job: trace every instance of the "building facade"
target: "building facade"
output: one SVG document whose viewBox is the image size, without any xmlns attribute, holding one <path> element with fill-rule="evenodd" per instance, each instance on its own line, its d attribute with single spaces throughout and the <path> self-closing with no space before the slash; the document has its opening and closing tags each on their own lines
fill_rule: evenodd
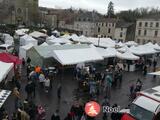
<svg viewBox="0 0 160 120">
<path fill-rule="evenodd" d="M 116 24 L 118 21 L 118 19 L 106 18 L 108 19 L 102 19 L 104 20 L 100 19 L 96 22 L 95 23 L 95 36 L 102 35 L 100 36 L 105 37 L 114 38 L 115 28 L 116 28 Z"/>
<path fill-rule="evenodd" d="M 150 18 L 138 19 L 136 23 L 135 39 L 135 41 L 141 44 L 148 43 L 146 42 L 160 43 L 160 17 L 158 18 Z"/>
<path fill-rule="evenodd" d="M 2 16 L 0 21 L 2 25 L 3 24 L 19 24 L 30 25 L 34 25 L 38 23 L 38 2 L 40 1 L 36 0 L 2 0 L 0 3 L 0 10 L 1 16 Z"/>
<path fill-rule="evenodd" d="M 134 41 L 134 39 L 135 33 L 134 35 L 135 31 L 135 24 L 131 23 L 122 22 L 118 22 L 116 25 L 115 31 L 114 34 L 114 39 L 122 42 L 133 41 Z"/>
</svg>

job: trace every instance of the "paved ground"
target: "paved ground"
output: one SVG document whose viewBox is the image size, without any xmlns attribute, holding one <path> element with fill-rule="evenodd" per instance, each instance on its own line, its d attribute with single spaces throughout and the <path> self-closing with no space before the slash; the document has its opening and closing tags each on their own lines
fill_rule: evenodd
<svg viewBox="0 0 160 120">
<path fill-rule="evenodd" d="M 62 79 L 60 74 L 58 77 L 57 75 L 56 79 L 53 84 L 53 88 L 48 94 L 44 92 L 44 90 L 38 87 L 36 91 L 36 97 L 35 102 L 38 104 L 44 105 L 46 109 L 47 113 L 47 119 L 45 120 L 50 120 L 51 115 L 58 107 L 60 110 L 61 119 L 62 118 L 64 118 L 69 110 L 72 104 L 73 96 L 73 92 L 75 88 L 76 90 L 77 85 L 77 81 L 73 80 L 72 78 L 72 74 L 70 71 L 66 71 L 64 72 L 64 76 Z M 136 82 L 137 78 L 140 78 L 143 82 L 143 89 L 149 88 L 160 84 L 160 81 L 158 77 L 156 78 L 158 79 L 153 80 L 152 76 L 143 77 L 141 72 L 125 72 L 123 76 L 123 80 L 122 84 L 114 88 L 112 88 L 111 100 L 111 104 L 117 103 L 119 105 L 123 108 L 127 106 L 129 102 L 128 96 L 129 92 L 129 85 Z M 12 94 L 7 101 L 6 100 L 5 106 L 7 109 L 10 115 L 11 115 L 11 112 L 14 111 L 13 97 Z M 60 81 L 62 84 L 62 99 L 59 105 L 56 95 L 56 91 L 57 85 Z M 21 94 L 23 98 L 23 100 L 26 96 L 25 91 L 24 93 L 24 88 L 27 82 L 25 74 L 25 72 L 22 72 L 22 78 L 21 82 L 22 86 L 21 90 Z M 98 101 L 102 101 L 104 97 L 100 96 Z"/>
</svg>

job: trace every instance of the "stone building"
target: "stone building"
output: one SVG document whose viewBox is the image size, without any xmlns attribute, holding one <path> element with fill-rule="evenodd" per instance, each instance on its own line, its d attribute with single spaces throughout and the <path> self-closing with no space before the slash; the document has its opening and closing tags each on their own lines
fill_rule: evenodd
<svg viewBox="0 0 160 120">
<path fill-rule="evenodd" d="M 45 8 L 41 7 L 39 7 L 39 16 L 40 26 L 44 26 L 53 28 L 53 29 L 57 28 L 57 23 L 58 25 L 57 20 L 58 20 L 57 15 L 50 12 L 50 9 Z"/>
<path fill-rule="evenodd" d="M 99 19 L 99 20 L 95 22 L 95 36 L 102 35 L 100 36 L 105 37 L 114 38 L 115 28 L 116 28 L 116 24 L 118 21 L 118 19 L 110 18 L 102 18 L 104 19 Z"/>
<path fill-rule="evenodd" d="M 135 24 L 131 23 L 123 22 L 117 22 L 116 25 L 114 35 L 114 39 L 122 42 L 133 41 L 134 41 L 134 39 L 135 33 L 134 35 L 135 31 Z"/>
<path fill-rule="evenodd" d="M 1 0 L 0 3 L 0 10 L 1 18 L 0 23 L 3 24 L 19 24 L 30 25 L 34 25 L 38 23 L 38 0 Z"/>
<path fill-rule="evenodd" d="M 141 44 L 142 44 L 152 41 L 150 42 L 156 43 L 160 43 L 160 17 L 156 16 L 158 17 L 146 18 L 138 19 L 136 23 L 135 37 L 135 41 Z"/>
<path fill-rule="evenodd" d="M 81 31 L 83 35 L 88 36 L 95 36 L 95 20 L 96 22 L 99 18 L 99 16 L 94 11 L 92 12 L 82 12 L 77 15 L 79 16 L 77 16 L 75 21 L 74 22 L 74 29 L 78 31 Z"/>
</svg>

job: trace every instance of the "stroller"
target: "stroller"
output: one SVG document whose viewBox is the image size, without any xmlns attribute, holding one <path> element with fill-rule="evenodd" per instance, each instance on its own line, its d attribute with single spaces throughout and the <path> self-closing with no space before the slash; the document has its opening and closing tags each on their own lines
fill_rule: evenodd
<svg viewBox="0 0 160 120">
<path fill-rule="evenodd" d="M 42 106 L 38 106 L 37 109 L 37 114 L 38 112 L 37 116 L 37 120 L 45 120 L 46 116 L 46 112 L 44 108 Z"/>
</svg>

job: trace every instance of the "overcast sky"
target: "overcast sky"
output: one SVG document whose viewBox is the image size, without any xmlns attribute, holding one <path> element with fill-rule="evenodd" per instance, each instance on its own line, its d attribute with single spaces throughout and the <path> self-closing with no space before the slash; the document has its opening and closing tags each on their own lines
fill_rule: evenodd
<svg viewBox="0 0 160 120">
<path fill-rule="evenodd" d="M 53 8 L 71 8 L 69 7 L 77 8 L 81 8 L 91 10 L 95 10 L 99 12 L 104 14 L 106 13 L 108 4 L 110 0 L 39 0 L 39 5 L 41 6 Z M 121 10 L 133 9 L 139 7 L 158 7 L 159 4 L 160 6 L 160 0 L 112 0 L 112 1 L 114 4 L 114 8 L 116 12 L 117 12 Z"/>
</svg>

